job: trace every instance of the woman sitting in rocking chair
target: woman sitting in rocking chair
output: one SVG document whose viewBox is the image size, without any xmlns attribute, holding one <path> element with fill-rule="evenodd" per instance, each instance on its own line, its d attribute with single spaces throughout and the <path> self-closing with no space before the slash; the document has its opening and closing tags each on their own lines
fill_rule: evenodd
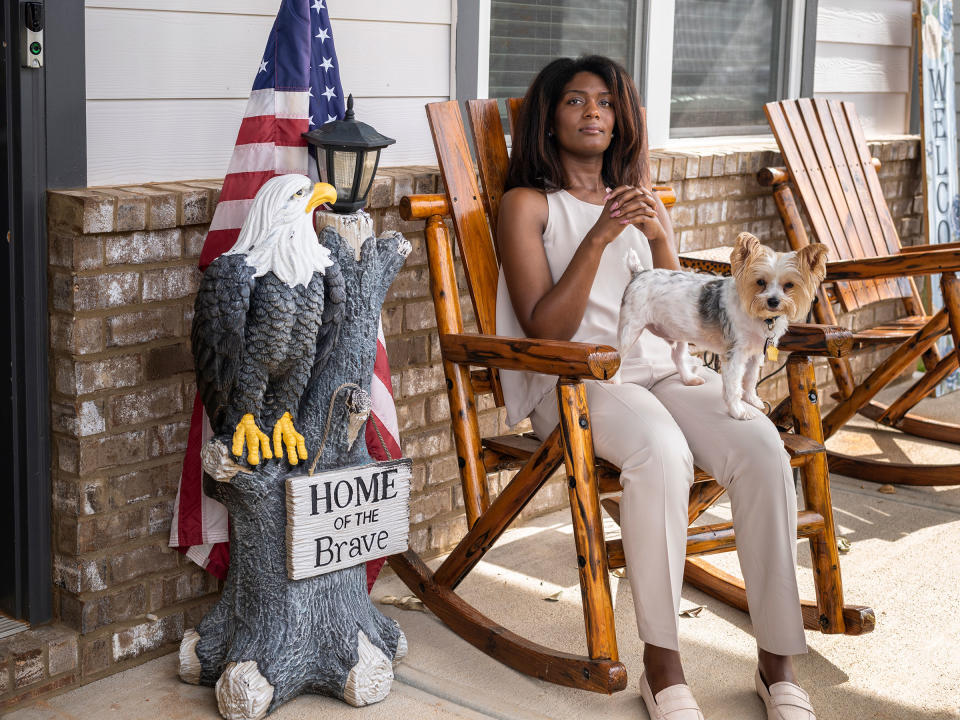
<svg viewBox="0 0 960 720">
<path fill-rule="evenodd" d="M 667 342 L 646 332 L 621 363 L 621 384 L 586 383 L 596 454 L 622 467 L 622 535 L 639 630 L 645 645 L 641 693 L 651 718 L 658 720 L 700 720 L 704 718 L 685 682 L 678 649 L 678 615 L 687 537 L 687 508 L 695 463 L 714 476 L 730 494 L 740 562 L 758 648 L 757 690 L 772 720 L 814 720 L 807 694 L 796 685 L 791 655 L 807 652 L 795 573 L 797 502 L 788 458 L 775 426 L 759 413 L 745 421 L 732 418 L 722 397 L 720 375 L 702 370 L 706 383 L 690 387 L 679 381 Z M 623 67 L 604 57 L 554 60 L 540 72 L 527 92 L 517 124 L 497 236 L 502 267 L 497 306 L 497 328 L 503 334 L 616 345 L 620 301 L 630 277 L 624 258 L 631 247 L 646 267 L 680 269 L 670 220 L 662 203 L 650 188 L 642 187 L 641 113 L 637 91 Z M 503 371 L 502 380 L 510 424 L 529 416 L 535 433 L 545 438 L 559 422 L 552 377 Z"/>
</svg>

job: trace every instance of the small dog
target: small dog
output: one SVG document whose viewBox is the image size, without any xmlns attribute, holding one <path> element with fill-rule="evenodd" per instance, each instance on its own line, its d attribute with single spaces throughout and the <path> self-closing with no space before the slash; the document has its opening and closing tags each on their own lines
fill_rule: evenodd
<svg viewBox="0 0 960 720">
<path fill-rule="evenodd" d="M 778 253 L 764 246 L 750 233 L 740 233 L 730 258 L 732 277 L 720 277 L 689 272 L 660 269 L 643 270 L 635 252 L 631 249 L 625 259 L 633 277 L 624 292 L 619 319 L 618 342 L 621 355 L 626 355 L 645 328 L 673 344 L 672 358 L 685 385 L 699 385 L 705 382 L 690 362 L 687 343 L 692 342 L 699 349 L 719 353 L 722 359 L 723 394 L 730 416 L 744 420 L 756 415 L 746 405 L 764 409 L 755 387 L 765 350 L 776 345 L 791 321 L 802 320 L 808 312 L 819 285 L 825 277 L 827 248 L 821 244 L 811 244 L 796 252 Z"/>
</svg>

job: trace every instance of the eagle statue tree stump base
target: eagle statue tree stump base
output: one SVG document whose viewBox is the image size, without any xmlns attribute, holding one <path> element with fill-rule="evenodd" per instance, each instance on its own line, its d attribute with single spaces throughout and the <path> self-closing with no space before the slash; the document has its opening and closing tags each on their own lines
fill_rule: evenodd
<svg viewBox="0 0 960 720">
<path fill-rule="evenodd" d="M 392 665 L 406 654 L 406 640 L 398 624 L 374 607 L 367 592 L 364 564 L 301 580 L 288 579 L 286 540 L 286 479 L 306 474 L 318 453 L 317 471 L 370 464 L 371 460 L 356 418 L 369 412 L 368 392 L 373 374 L 379 317 L 384 296 L 410 250 L 410 243 L 398 232 L 363 241 L 358 260 L 352 246 L 329 227 L 319 234 L 333 261 L 324 274 L 323 304 L 312 309 L 320 314 L 317 352 L 294 419 L 296 429 L 303 434 L 309 459 L 292 467 L 286 458 L 262 459 L 254 466 L 232 455 L 229 426 L 205 446 L 204 491 L 230 509 L 230 568 L 220 600 L 194 629 L 186 632 L 180 650 L 180 676 L 186 682 L 215 686 L 220 714 L 231 720 L 260 718 L 299 694 L 309 692 L 337 697 L 356 707 L 377 702 L 387 696 L 393 679 Z"/>
</svg>

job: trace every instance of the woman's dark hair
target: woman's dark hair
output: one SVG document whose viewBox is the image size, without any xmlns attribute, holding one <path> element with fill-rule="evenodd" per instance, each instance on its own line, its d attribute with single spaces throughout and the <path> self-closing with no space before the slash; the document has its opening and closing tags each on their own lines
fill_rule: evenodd
<svg viewBox="0 0 960 720">
<path fill-rule="evenodd" d="M 615 114 L 615 133 L 603 157 L 602 174 L 604 182 L 611 187 L 622 185 L 641 185 L 648 175 L 646 137 L 642 122 L 639 96 L 631 78 L 622 66 L 609 58 L 593 55 L 575 59 L 559 58 L 551 62 L 540 71 L 526 93 L 519 116 L 516 120 L 512 151 L 505 188 L 530 187 L 551 191 L 562 189 L 566 184 L 555 141 L 550 135 L 555 111 L 565 86 L 579 72 L 590 72 L 602 78 L 609 89 Z"/>
</svg>

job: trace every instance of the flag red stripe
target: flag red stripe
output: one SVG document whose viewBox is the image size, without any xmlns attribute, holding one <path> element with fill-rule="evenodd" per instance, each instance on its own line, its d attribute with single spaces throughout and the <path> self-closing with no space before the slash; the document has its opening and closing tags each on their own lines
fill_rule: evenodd
<svg viewBox="0 0 960 720">
<path fill-rule="evenodd" d="M 309 121 L 305 119 L 278 118 L 270 114 L 243 118 L 235 145 L 271 142 L 277 145 L 288 146 L 306 146 L 307 142 L 302 138 L 301 134 L 309 130 Z"/>
<path fill-rule="evenodd" d="M 375 413 L 371 412 L 365 427 L 365 440 L 369 454 L 375 460 L 380 461 L 402 458 L 402 452 L 396 440 L 383 424 Z M 381 443 L 376 430 L 379 429 L 383 442 Z M 384 451 L 384 444 L 389 455 Z"/>
<path fill-rule="evenodd" d="M 382 343 L 378 340 L 375 358 L 374 373 L 385 386 L 392 396 L 393 392 L 391 377 L 386 349 Z"/>
<path fill-rule="evenodd" d="M 230 229 L 217 230 L 208 232 L 201 254 L 199 264 L 200 270 L 204 271 L 211 262 L 228 250 L 234 245 L 240 233 L 240 228 Z"/>
<path fill-rule="evenodd" d="M 382 568 L 386 562 L 386 558 L 380 558 L 380 559 L 368 561 L 366 564 L 366 570 L 367 590 L 369 594 Z"/>
<path fill-rule="evenodd" d="M 214 544 L 211 550 L 205 569 L 212 574 L 221 580 L 226 580 L 229 564 L 229 542 L 222 542 Z"/>
<path fill-rule="evenodd" d="M 275 170 L 266 170 L 264 171 L 240 172 L 232 173 L 226 177 L 219 201 L 227 201 L 247 199 L 253 199 L 263 184 L 278 174 Z"/>
<path fill-rule="evenodd" d="M 199 394 L 196 393 L 188 438 L 188 444 L 182 467 L 178 514 L 178 537 L 181 545 L 194 545 L 203 543 L 202 511 L 202 472 L 200 454 L 202 443 L 203 419 L 203 407 Z"/>
</svg>

